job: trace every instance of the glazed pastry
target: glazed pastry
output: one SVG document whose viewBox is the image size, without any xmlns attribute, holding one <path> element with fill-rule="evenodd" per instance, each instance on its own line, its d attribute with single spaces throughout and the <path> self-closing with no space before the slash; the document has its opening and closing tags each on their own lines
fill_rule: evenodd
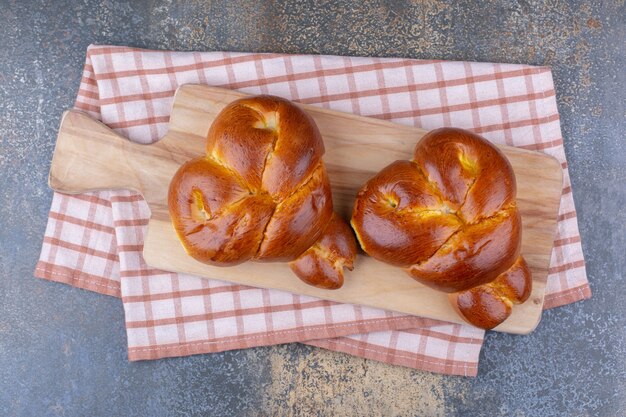
<svg viewBox="0 0 626 417">
<path fill-rule="evenodd" d="M 455 308 L 468 322 L 483 328 L 493 328 L 510 316 L 511 304 L 524 302 L 531 293 L 531 274 L 520 254 L 521 242 L 521 221 L 516 202 L 516 184 L 513 170 L 505 156 L 493 145 L 481 137 L 468 131 L 452 128 L 442 128 L 428 133 L 417 144 L 411 161 L 403 160 L 392 163 L 367 182 L 357 195 L 351 223 L 363 250 L 376 259 L 405 269 L 410 276 L 425 285 L 452 294 L 449 298 Z"/>
<path fill-rule="evenodd" d="M 349 227 L 334 213 L 329 180 L 322 159 L 324 148 L 322 138 L 313 120 L 302 110 L 290 101 L 272 96 L 258 96 L 235 101 L 224 108 L 212 124 L 207 137 L 206 155 L 182 164 L 169 185 L 168 206 L 173 225 L 181 242 L 188 254 L 200 262 L 220 266 L 234 265 L 247 261 L 278 262 L 290 262 L 291 270 L 305 282 L 318 287 L 332 289 L 341 287 L 343 283 L 343 268 L 351 269 L 356 253 L 356 243 Z"/>
</svg>

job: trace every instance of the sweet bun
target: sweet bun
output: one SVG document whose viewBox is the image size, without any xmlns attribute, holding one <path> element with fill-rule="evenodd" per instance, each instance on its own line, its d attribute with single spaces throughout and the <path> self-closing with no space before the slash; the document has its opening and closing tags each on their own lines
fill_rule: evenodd
<svg viewBox="0 0 626 417">
<path fill-rule="evenodd" d="M 520 256 L 521 240 L 521 219 L 517 208 L 515 175 L 506 157 L 493 145 L 481 137 L 469 131 L 453 128 L 443 128 L 429 132 L 417 144 L 411 161 L 396 161 L 385 168 L 363 186 L 356 198 L 351 223 L 361 246 L 366 253 L 378 260 L 404 268 L 410 276 L 427 286 L 450 293 L 463 293 L 451 299 L 464 313 L 463 318 L 480 327 L 493 327 L 509 316 L 510 308 L 504 310 L 506 314 L 497 314 L 484 303 L 480 318 L 473 319 L 473 314 L 480 309 L 468 308 L 469 298 L 476 301 L 482 293 L 496 294 L 490 289 L 486 290 L 485 284 L 506 281 L 507 271 L 526 264 Z M 526 266 L 523 275 L 529 278 L 515 280 L 521 295 L 530 293 L 530 272 Z M 515 302 L 523 302 L 522 296 L 511 298 Z"/>
<path fill-rule="evenodd" d="M 258 96 L 238 100 L 226 106 L 214 120 L 207 137 L 206 155 L 189 161 L 182 165 L 171 180 L 168 196 L 168 206 L 173 226 L 187 253 L 198 261 L 217 266 L 235 265 L 247 261 L 282 262 L 296 262 L 291 265 L 292 270 L 307 283 L 324 288 L 339 288 L 343 282 L 343 267 L 351 268 L 356 254 L 356 244 L 349 228 L 339 217 L 334 216 L 330 184 L 322 159 L 324 148 L 322 138 L 313 120 L 302 110 L 288 100 L 271 96 Z M 308 265 L 314 261 L 317 267 Z"/>
</svg>

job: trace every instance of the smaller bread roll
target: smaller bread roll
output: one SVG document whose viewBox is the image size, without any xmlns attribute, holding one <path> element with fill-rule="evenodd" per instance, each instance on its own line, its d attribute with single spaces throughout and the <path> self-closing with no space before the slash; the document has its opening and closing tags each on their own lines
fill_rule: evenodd
<svg viewBox="0 0 626 417">
<path fill-rule="evenodd" d="M 509 317 L 514 304 L 520 304 L 526 301 L 531 294 L 532 278 L 530 271 L 523 257 L 520 256 L 511 268 L 501 274 L 492 282 L 475 287 L 465 291 L 449 294 L 449 299 L 453 307 L 466 321 L 475 326 L 485 329 L 492 329 Z"/>
<path fill-rule="evenodd" d="M 403 268 L 412 277 L 421 283 L 437 290 L 455 294 L 449 299 L 466 320 L 479 327 L 491 328 L 510 316 L 512 303 L 524 302 L 530 292 L 530 273 L 521 255 L 521 220 L 516 201 L 516 184 L 514 172 L 506 157 L 493 145 L 482 137 L 466 130 L 454 128 L 443 128 L 429 132 L 416 145 L 412 160 L 402 160 L 394 162 L 382 170 L 362 187 L 356 198 L 351 223 L 360 245 L 367 254 L 381 261 Z M 520 293 L 504 291 L 507 285 Z"/>
</svg>

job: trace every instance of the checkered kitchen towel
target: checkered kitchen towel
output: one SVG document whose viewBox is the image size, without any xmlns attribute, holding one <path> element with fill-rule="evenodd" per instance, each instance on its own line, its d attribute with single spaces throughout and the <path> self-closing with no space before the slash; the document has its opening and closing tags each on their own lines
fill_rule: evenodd
<svg viewBox="0 0 626 417">
<path fill-rule="evenodd" d="M 76 106 L 136 142 L 151 143 L 166 134 L 173 95 L 179 84 L 200 83 L 236 89 L 253 94 L 266 93 L 285 97 L 295 101 L 429 129 L 454 125 L 478 132 L 494 142 L 545 152 L 559 159 L 564 170 L 564 185 L 547 290 L 546 309 L 590 297 L 585 270 L 550 68 L 521 65 L 323 56 L 213 52 L 205 53 L 150 51 L 124 47 L 89 46 Z M 110 191 L 71 196 L 55 193 L 36 276 L 119 297 L 124 304 L 130 360 L 152 359 L 298 341 L 388 363 L 448 374 L 475 375 L 484 333 L 472 327 L 407 316 L 365 307 L 344 305 L 272 290 L 264 290 L 151 269 L 142 260 L 141 251 L 149 210 L 141 196 L 127 191 Z"/>
</svg>

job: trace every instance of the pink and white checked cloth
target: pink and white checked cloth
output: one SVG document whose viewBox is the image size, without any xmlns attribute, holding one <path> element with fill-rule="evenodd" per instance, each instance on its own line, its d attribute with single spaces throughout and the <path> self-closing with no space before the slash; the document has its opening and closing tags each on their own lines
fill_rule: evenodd
<svg viewBox="0 0 626 417">
<path fill-rule="evenodd" d="M 90 46 L 76 106 L 136 142 L 151 143 L 166 134 L 173 95 L 179 84 L 201 83 L 241 90 L 250 93 L 270 93 L 300 102 L 431 129 L 443 126 L 458 126 L 478 132 L 494 142 L 545 152 L 559 159 L 564 170 L 564 185 L 547 290 L 546 309 L 587 298 L 591 295 L 587 280 L 550 69 L 523 65 L 321 56 L 213 52 L 205 53 L 150 51 L 124 47 Z M 344 305 L 272 290 L 264 290 L 151 269 L 142 261 L 141 252 L 149 210 L 141 196 L 127 191 L 111 191 L 72 196 L 55 193 L 35 276 L 122 298 L 124 305 L 130 360 L 154 359 L 298 341 L 388 363 L 448 374 L 475 375 L 484 333 L 471 327 L 412 317 L 365 307 Z"/>
</svg>

